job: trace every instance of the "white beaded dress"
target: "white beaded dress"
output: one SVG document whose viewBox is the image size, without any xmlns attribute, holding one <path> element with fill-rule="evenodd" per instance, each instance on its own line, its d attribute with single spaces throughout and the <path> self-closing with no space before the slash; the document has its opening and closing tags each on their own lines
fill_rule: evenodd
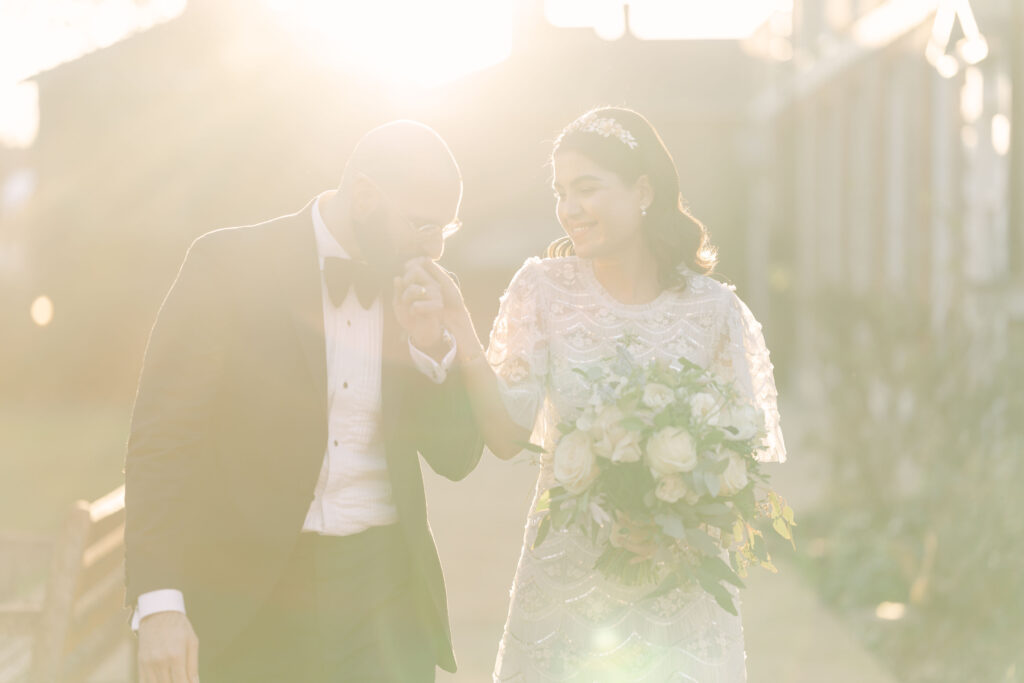
<svg viewBox="0 0 1024 683">
<path fill-rule="evenodd" d="M 591 393 L 586 381 L 572 369 L 590 367 L 614 356 L 617 345 L 625 345 L 635 359 L 672 361 L 682 356 L 740 387 L 765 411 L 768 436 L 759 460 L 780 462 L 785 459 L 772 368 L 758 322 L 730 287 L 688 270 L 683 291 L 666 290 L 648 304 L 628 305 L 613 298 L 598 281 L 588 260 L 572 257 L 527 260 L 508 286 L 491 334 L 487 357 L 497 374 L 507 408 L 516 422 L 534 431 L 532 440 L 552 452 L 558 423 L 582 409 Z M 726 683 L 745 681 L 745 655 L 741 622 L 699 589 L 676 589 L 655 599 L 645 599 L 652 586 L 627 586 L 605 578 L 592 567 L 599 552 L 578 532 L 552 530 L 538 549 L 532 547 L 542 515 L 536 512 L 536 499 L 554 484 L 551 456 L 544 454 L 511 595 L 510 608 L 495 667 L 494 681 L 602 683 L 623 681 Z"/>
</svg>

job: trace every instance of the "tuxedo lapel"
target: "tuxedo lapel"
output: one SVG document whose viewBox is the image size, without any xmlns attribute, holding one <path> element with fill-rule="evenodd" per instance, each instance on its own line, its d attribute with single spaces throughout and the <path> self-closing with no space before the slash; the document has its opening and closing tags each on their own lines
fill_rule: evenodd
<svg viewBox="0 0 1024 683">
<path fill-rule="evenodd" d="M 411 544 L 419 541 L 417 535 L 425 504 L 420 467 L 415 445 L 410 439 L 407 409 L 410 375 L 415 372 L 409 354 L 407 337 L 395 319 L 392 303 L 392 293 L 389 287 L 383 294 L 383 309 L 384 313 L 381 390 L 382 410 L 381 423 L 389 476 L 392 484 L 393 499 Z"/>
<path fill-rule="evenodd" d="M 288 312 L 291 325 L 295 332 L 309 371 L 309 378 L 321 402 L 322 412 L 326 417 L 327 405 L 327 375 L 321 275 L 312 222 L 312 201 L 290 220 L 277 264 L 283 304 Z"/>
</svg>

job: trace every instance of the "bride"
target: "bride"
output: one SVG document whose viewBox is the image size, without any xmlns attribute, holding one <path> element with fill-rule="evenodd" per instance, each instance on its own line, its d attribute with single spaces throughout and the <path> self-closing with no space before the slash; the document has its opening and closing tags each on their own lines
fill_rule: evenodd
<svg viewBox="0 0 1024 683">
<path fill-rule="evenodd" d="M 547 259 L 529 258 L 511 280 L 484 352 L 457 290 L 438 268 L 425 263 L 445 289 L 446 325 L 456 341 L 459 359 L 489 449 L 501 459 L 514 457 L 529 439 L 552 452 L 559 422 L 581 411 L 592 391 L 577 371 L 605 362 L 621 344 L 639 361 L 687 359 L 714 372 L 723 381 L 734 383 L 765 412 L 768 436 L 759 460 L 782 462 L 785 458 L 772 369 L 759 324 L 733 290 L 708 276 L 717 259 L 706 229 L 681 206 L 677 168 L 659 135 L 643 116 L 626 108 L 596 108 L 569 124 L 555 141 L 552 157 L 557 218 L 567 235 L 549 246 Z M 510 608 L 495 667 L 494 681 L 698 681 L 702 683 L 732 683 L 746 680 L 742 624 L 699 588 L 679 587 L 654 599 L 646 598 L 652 586 L 622 585 L 592 569 L 599 551 L 578 530 L 553 530 L 534 548 L 541 514 L 536 499 L 555 484 L 550 454 L 542 455 L 534 505 L 527 519 L 524 543 L 512 590 Z"/>
</svg>

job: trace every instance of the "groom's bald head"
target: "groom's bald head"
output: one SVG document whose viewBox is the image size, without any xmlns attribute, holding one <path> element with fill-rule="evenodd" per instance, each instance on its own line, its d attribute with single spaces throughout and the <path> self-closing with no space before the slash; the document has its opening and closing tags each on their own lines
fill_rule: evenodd
<svg viewBox="0 0 1024 683">
<path fill-rule="evenodd" d="M 445 231 L 443 227 L 457 222 L 462 193 L 461 173 L 449 148 L 438 134 L 428 126 L 412 121 L 402 120 L 385 124 L 370 131 L 359 140 L 345 167 L 339 189 L 331 206 L 327 207 L 329 226 L 348 251 L 353 244 L 344 242 L 348 233 L 358 242 L 358 250 L 366 260 L 380 264 L 406 260 L 415 256 L 427 256 L 436 260 L 443 252 Z"/>
<path fill-rule="evenodd" d="M 382 125 L 366 133 L 357 143 L 344 169 L 340 189 L 344 190 L 360 174 L 364 174 L 389 194 L 406 196 L 419 188 L 449 196 L 454 195 L 457 204 L 461 198 L 462 186 L 461 172 L 450 150 L 438 133 L 424 124 L 408 120 L 399 120 Z"/>
</svg>

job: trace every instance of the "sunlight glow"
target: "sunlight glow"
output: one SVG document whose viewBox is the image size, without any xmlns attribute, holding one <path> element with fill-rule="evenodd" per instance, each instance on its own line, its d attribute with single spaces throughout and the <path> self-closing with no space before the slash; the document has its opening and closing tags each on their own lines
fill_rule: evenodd
<svg viewBox="0 0 1024 683">
<path fill-rule="evenodd" d="M 852 34 L 855 41 L 860 45 L 867 48 L 877 48 L 891 43 L 894 39 L 926 21 L 928 17 L 936 11 L 936 0 L 890 0 L 857 20 L 852 27 Z M 936 30 L 944 30 L 944 24 Z"/>
<path fill-rule="evenodd" d="M 372 2 L 349 3 L 330 0 L 262 0 L 299 34 L 305 47 L 313 52 L 316 58 L 338 67 L 358 69 L 361 73 L 394 85 L 414 85 L 426 87 L 442 84 L 503 61 L 510 56 L 516 27 L 517 4 L 511 0 L 484 2 L 477 0 L 439 0 L 424 2 L 417 0 L 379 0 Z"/>
<path fill-rule="evenodd" d="M 991 140 L 993 148 L 999 156 L 1005 156 L 1009 154 L 1011 146 L 1011 122 L 1008 116 L 1004 114 L 997 114 L 993 116 L 991 123 Z"/>
<path fill-rule="evenodd" d="M 555 27 L 574 28 L 591 27 L 599 37 L 608 40 L 618 39 L 628 30 L 635 37 L 642 40 L 740 39 L 749 37 L 759 27 L 779 12 L 792 11 L 793 0 L 718 0 L 711 2 L 704 0 L 544 0 L 545 18 Z M 628 27 L 626 20 L 628 8 Z"/>
<path fill-rule="evenodd" d="M 621 640 L 616 632 L 611 628 L 604 628 L 596 631 L 592 637 L 592 648 L 598 652 L 606 652 L 616 646 Z"/>
<path fill-rule="evenodd" d="M 119 41 L 130 35 L 180 15 L 185 8 L 186 0 L 94 0 L 90 2 L 79 0 L 51 0 L 47 2 L 26 2 L 0 3 L 0 146 L 27 148 L 35 142 L 39 128 L 38 87 L 30 79 L 43 72 Z"/>
<path fill-rule="evenodd" d="M 905 615 L 906 611 L 906 607 L 904 603 L 892 602 L 881 602 L 876 608 L 876 617 L 883 620 L 893 621 L 902 619 Z"/>
<path fill-rule="evenodd" d="M 30 314 L 32 319 L 35 324 L 41 327 L 45 327 L 52 321 L 54 313 L 54 309 L 52 301 L 46 296 L 40 296 L 33 301 L 30 308 Z"/>
<path fill-rule="evenodd" d="M 963 120 L 968 123 L 974 123 L 980 119 L 984 111 L 985 97 L 984 78 L 981 70 L 975 67 L 968 67 L 965 72 L 960 97 L 960 110 Z"/>
<path fill-rule="evenodd" d="M 94 0 L 88 3 L 77 0 L 52 0 L 48 2 L 28 2 L 0 3 L 0 83 L 17 83 L 58 65 L 114 43 L 132 34 L 180 15 L 186 6 L 186 0 Z"/>
<path fill-rule="evenodd" d="M 931 0 L 937 3 L 933 28 L 925 52 L 926 60 L 934 66 L 940 75 L 945 78 L 951 78 L 959 72 L 959 60 L 954 56 L 946 52 L 952 36 L 955 23 L 959 21 L 964 36 L 956 45 L 956 51 L 967 65 L 974 65 L 984 60 L 989 54 L 988 42 L 981 33 L 971 6 L 970 0 Z"/>
<path fill-rule="evenodd" d="M 705 39 L 740 39 L 748 37 L 760 26 L 770 19 L 775 12 L 792 10 L 792 2 L 757 0 L 718 0 L 714 3 L 703 0 L 630 0 L 630 32 L 640 40 Z"/>
<path fill-rule="evenodd" d="M 0 146 L 15 148 L 29 148 L 34 142 L 39 132 L 39 108 L 38 85 L 31 81 L 11 84 L 0 81 Z"/>
<path fill-rule="evenodd" d="M 18 168 L 9 173 L 0 186 L 0 215 L 17 210 L 29 200 L 35 191 L 38 181 L 36 171 L 30 168 Z"/>
</svg>

